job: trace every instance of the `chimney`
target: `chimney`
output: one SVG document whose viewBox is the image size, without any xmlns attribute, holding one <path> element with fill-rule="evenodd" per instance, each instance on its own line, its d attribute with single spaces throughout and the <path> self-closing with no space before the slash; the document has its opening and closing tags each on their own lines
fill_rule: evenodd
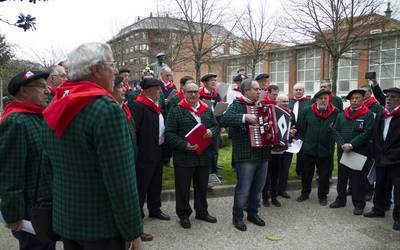
<svg viewBox="0 0 400 250">
<path fill-rule="evenodd" d="M 137 21 L 140 21 L 140 16 L 138 16 L 137 19 Z"/>
<path fill-rule="evenodd" d="M 150 13 L 150 18 L 154 17 L 153 16 L 153 13 L 151 11 Z"/>
<path fill-rule="evenodd" d="M 390 7 L 390 2 L 388 2 L 386 11 L 384 12 L 387 19 L 390 19 L 391 17 L 392 11 Z"/>
</svg>

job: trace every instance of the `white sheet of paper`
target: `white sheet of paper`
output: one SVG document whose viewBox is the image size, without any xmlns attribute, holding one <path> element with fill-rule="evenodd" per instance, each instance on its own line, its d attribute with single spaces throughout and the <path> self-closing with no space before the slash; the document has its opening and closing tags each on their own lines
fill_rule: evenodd
<svg viewBox="0 0 400 250">
<path fill-rule="evenodd" d="M 297 154 L 300 150 L 302 146 L 303 142 L 303 141 L 299 139 L 293 142 L 288 145 L 288 150 L 287 148 L 286 152 L 291 153 Z"/>
<path fill-rule="evenodd" d="M 367 157 L 361 154 L 352 151 L 349 153 L 345 153 L 344 151 L 340 160 L 340 163 L 354 170 L 361 171 L 367 159 Z"/>
<path fill-rule="evenodd" d="M 229 86 L 229 84 L 225 83 L 219 82 L 217 86 L 219 97 L 220 95 L 221 99 L 225 98 L 225 95 L 226 97 L 228 92 Z"/>
<path fill-rule="evenodd" d="M 217 102 L 217 103 L 214 109 L 214 116 L 221 116 L 226 110 L 229 104 L 226 102 Z"/>
<path fill-rule="evenodd" d="M 22 220 L 22 231 L 24 231 L 35 235 L 35 232 L 30 221 L 24 220 Z M 5 224 L 5 221 L 2 215 L 1 210 L 0 212 L 0 224 Z"/>
</svg>

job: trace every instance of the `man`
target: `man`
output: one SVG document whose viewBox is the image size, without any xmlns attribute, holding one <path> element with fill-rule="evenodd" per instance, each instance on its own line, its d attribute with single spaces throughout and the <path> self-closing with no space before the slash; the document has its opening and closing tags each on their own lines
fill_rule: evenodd
<svg viewBox="0 0 400 250">
<path fill-rule="evenodd" d="M 343 103 L 341 98 L 333 94 L 331 91 L 332 91 L 332 87 L 331 83 L 327 80 L 322 80 L 320 84 L 320 90 L 330 91 L 331 92 L 331 93 L 329 96 L 329 102 L 337 108 L 339 112 L 342 112 L 343 110 Z M 311 101 L 314 102 L 315 100 Z"/>
<path fill-rule="evenodd" d="M 168 111 L 168 112 L 178 105 L 179 102 L 183 99 L 184 99 L 183 87 L 184 87 L 186 83 L 195 83 L 193 77 L 189 76 L 185 76 L 180 79 L 180 88 L 177 94 L 171 98 L 167 105 Z"/>
<path fill-rule="evenodd" d="M 296 83 L 293 87 L 293 96 L 289 101 L 289 108 L 293 111 L 294 117 L 295 122 L 297 127 L 297 130 L 301 130 L 301 122 L 299 121 L 306 107 L 310 106 L 311 105 L 310 100 L 311 99 L 304 95 L 305 89 L 305 87 L 303 83 Z M 303 154 L 301 150 L 297 155 L 296 166 L 296 172 L 298 176 L 301 176 L 302 168 L 302 162 L 303 164 L 302 156 Z"/>
<path fill-rule="evenodd" d="M 133 130 L 128 128 L 132 118 L 129 111 L 125 106 L 121 107 L 112 96 L 114 76 L 117 72 L 111 49 L 109 45 L 102 43 L 88 43 L 80 46 L 68 55 L 69 74 L 70 80 L 60 85 L 52 103 L 43 113 L 47 124 L 43 134 L 44 146 L 52 169 L 53 223 L 54 230 L 62 237 L 65 250 L 76 249 L 99 249 L 110 250 L 125 249 L 125 242 L 128 241 L 134 249 L 140 249 L 143 228 L 136 186 L 134 140 Z"/>
<path fill-rule="evenodd" d="M 232 161 L 237 177 L 237 183 L 235 189 L 233 209 L 233 223 L 236 228 L 241 231 L 246 231 L 247 227 L 243 220 L 245 208 L 247 211 L 247 220 L 259 226 L 265 226 L 265 222 L 258 216 L 258 209 L 260 206 L 261 193 L 264 186 L 267 173 L 268 159 L 271 151 L 267 148 L 251 148 L 250 139 L 248 135 L 248 126 L 257 123 L 257 117 L 252 114 L 247 114 L 246 106 L 254 106 L 259 99 L 261 90 L 257 81 L 250 79 L 245 79 L 241 85 L 241 91 L 243 95 L 233 102 L 221 118 L 221 127 L 230 127 L 232 136 Z"/>
<path fill-rule="evenodd" d="M 194 208 L 196 211 L 196 219 L 202 220 L 211 223 L 216 223 L 217 219 L 208 213 L 207 195 L 208 175 L 208 170 L 214 159 L 213 150 L 210 144 L 201 155 L 196 154 L 197 144 L 193 145 L 187 141 L 185 136 L 199 123 L 203 124 L 207 130 L 202 138 L 212 138 L 214 141 L 218 130 L 218 125 L 210 108 L 203 102 L 199 98 L 198 86 L 194 83 L 187 83 L 183 88 L 185 98 L 179 102 L 178 106 L 173 109 L 168 115 L 166 129 L 166 139 L 173 151 L 173 158 L 175 179 L 176 201 L 176 211 L 180 221 L 180 225 L 186 229 L 191 227 L 189 217 L 192 212 L 189 202 L 191 181 L 193 180 L 194 196 Z"/>
<path fill-rule="evenodd" d="M 366 156 L 368 153 L 368 147 L 373 127 L 374 117 L 367 107 L 363 105 L 363 102 L 365 91 L 361 89 L 356 89 L 349 92 L 345 99 L 350 100 L 350 106 L 346 108 L 343 112 L 339 114 L 334 126 L 334 136 L 338 149 L 338 158 L 341 159 L 343 153 L 355 152 Z M 352 169 L 342 164 L 339 164 L 338 173 L 337 193 L 338 195 L 335 201 L 330 206 L 330 208 L 335 208 L 344 207 L 346 203 L 346 195 L 347 181 L 350 181 L 352 199 L 354 207 L 353 214 L 356 215 L 361 215 L 365 206 L 365 184 L 367 172 L 367 168 L 363 167 L 364 168 L 360 171 Z"/>
<path fill-rule="evenodd" d="M 302 150 L 303 152 L 303 166 L 301 178 L 302 178 L 302 186 L 301 195 L 296 199 L 299 203 L 309 199 L 309 195 L 311 192 L 311 186 L 316 166 L 319 174 L 318 195 L 319 202 L 321 206 L 327 206 L 327 196 L 329 192 L 329 175 L 332 156 L 334 152 L 334 142 L 332 128 L 337 116 L 338 111 L 329 101 L 330 91 L 321 90 L 314 95 L 315 103 L 305 109 L 301 119 L 299 137 L 303 142 Z"/>
<path fill-rule="evenodd" d="M 129 76 L 130 70 L 126 69 L 119 69 L 119 77 L 120 75 L 123 79 L 123 81 L 122 82 L 125 93 L 125 99 L 130 99 L 129 97 L 133 95 L 134 90 L 130 84 L 129 81 Z"/>
<path fill-rule="evenodd" d="M 247 76 L 244 74 L 239 74 L 233 78 L 234 85 L 232 89 L 229 89 L 228 93 L 227 94 L 227 102 L 230 104 L 237 98 L 242 96 L 241 89 L 241 82 L 246 79 L 247 79 Z"/>
<path fill-rule="evenodd" d="M 270 74 L 262 73 L 258 75 L 257 76 L 255 79 L 259 84 L 261 89 L 264 91 L 267 91 L 269 86 L 269 81 L 268 83 L 269 75 Z"/>
<path fill-rule="evenodd" d="M 163 83 L 161 87 L 162 93 L 164 98 L 168 98 L 168 97 L 172 91 L 177 89 L 172 80 L 172 70 L 167 66 L 166 66 L 161 69 L 160 75 L 158 79 Z"/>
<path fill-rule="evenodd" d="M 43 148 L 41 139 L 42 127 L 44 123 L 43 118 L 41 114 L 47 104 L 47 98 L 48 92 L 46 82 L 49 73 L 37 71 L 29 71 L 20 73 L 11 79 L 8 86 L 8 92 L 17 99 L 7 105 L 0 121 L 0 156 L 1 160 L 0 169 L 0 210 L 4 218 L 7 228 L 11 229 L 14 237 L 18 239 L 21 250 L 48 250 L 55 249 L 55 242 L 50 241 L 42 242 L 33 235 L 21 230 L 23 219 L 30 220 L 30 212 L 37 198 L 49 197 L 50 193 L 50 187 L 40 178 L 36 178 L 39 171 L 43 173 L 41 163 Z M 39 193 L 35 195 L 36 186 Z"/>
<path fill-rule="evenodd" d="M 400 130 L 398 129 L 400 125 L 400 89 L 395 87 L 383 90 L 383 93 L 375 79 L 371 86 L 374 94 L 380 102 L 383 98 L 385 101 L 385 107 L 375 120 L 373 139 L 373 149 L 375 157 L 376 171 L 376 179 L 375 192 L 373 201 L 374 205 L 371 210 L 363 215 L 366 217 L 384 217 L 387 204 L 387 192 L 388 194 L 387 181 L 394 185 L 394 201 L 393 218 L 394 222 L 393 227 L 394 230 L 400 231 L 400 144 Z M 386 97 L 382 94 L 386 93 Z"/>
<path fill-rule="evenodd" d="M 166 55 L 162 52 L 161 52 L 156 55 L 157 61 L 150 64 L 150 68 L 153 72 L 154 74 L 154 78 L 158 78 L 161 74 L 161 72 L 163 68 L 168 66 L 168 65 L 164 63 Z"/>
<path fill-rule="evenodd" d="M 262 100 L 267 104 L 271 104 L 276 105 L 276 99 L 279 94 L 279 87 L 276 85 L 269 85 L 268 89 L 267 87 L 267 92 L 265 96 L 264 96 Z"/>
<path fill-rule="evenodd" d="M 136 98 L 134 102 L 128 102 L 135 121 L 138 152 L 138 157 L 136 166 L 137 180 L 139 198 L 142 214 L 144 217 L 143 206 L 146 200 L 149 213 L 149 217 L 156 218 L 163 220 L 170 220 L 170 217 L 161 210 L 162 167 L 162 147 L 165 137 L 164 138 L 165 129 L 164 120 L 158 100 L 159 100 L 161 91 L 160 87 L 162 83 L 158 80 L 153 78 L 144 78 L 140 84 L 142 90 L 141 94 Z"/>
<path fill-rule="evenodd" d="M 47 79 L 48 86 L 50 94 L 49 93 L 48 99 L 49 104 L 50 102 L 54 96 L 56 91 L 56 89 L 63 81 L 67 80 L 67 74 L 65 68 L 59 65 L 55 65 L 49 68 L 49 76 Z"/>
</svg>

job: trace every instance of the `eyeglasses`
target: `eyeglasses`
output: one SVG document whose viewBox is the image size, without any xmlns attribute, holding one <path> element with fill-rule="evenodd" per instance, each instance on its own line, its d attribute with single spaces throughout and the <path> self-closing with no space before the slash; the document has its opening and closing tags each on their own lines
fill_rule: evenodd
<svg viewBox="0 0 400 250">
<path fill-rule="evenodd" d="M 195 95 L 199 94 L 198 90 L 194 91 L 185 91 L 185 93 L 190 94 L 197 94 Z"/>
<path fill-rule="evenodd" d="M 25 87 L 29 87 L 38 88 L 44 90 L 45 90 L 49 87 L 45 84 L 36 84 L 34 85 L 25 85 Z"/>
<path fill-rule="evenodd" d="M 116 66 L 116 62 L 114 61 L 99 61 L 99 64 L 107 65 L 112 67 L 112 69 L 116 71 L 117 70 Z"/>
</svg>

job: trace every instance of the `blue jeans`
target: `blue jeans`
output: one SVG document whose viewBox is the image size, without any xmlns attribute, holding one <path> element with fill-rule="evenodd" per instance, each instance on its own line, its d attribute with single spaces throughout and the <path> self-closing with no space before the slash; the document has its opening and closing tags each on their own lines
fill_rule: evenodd
<svg viewBox="0 0 400 250">
<path fill-rule="evenodd" d="M 243 211 L 247 205 L 247 211 L 248 215 L 256 215 L 260 206 L 261 196 L 263 188 L 264 187 L 266 178 L 268 165 L 268 160 L 259 162 L 252 162 L 236 163 L 234 166 L 236 172 L 237 178 L 237 183 L 235 189 L 233 211 L 233 217 L 236 218 L 240 218 L 240 219 L 244 217 Z"/>
</svg>

